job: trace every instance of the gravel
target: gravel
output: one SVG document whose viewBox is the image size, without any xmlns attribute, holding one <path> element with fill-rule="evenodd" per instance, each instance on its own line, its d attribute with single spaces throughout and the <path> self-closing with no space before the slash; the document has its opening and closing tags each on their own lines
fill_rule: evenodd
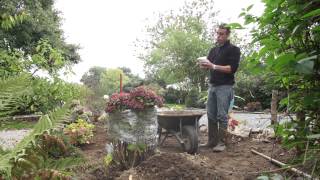
<svg viewBox="0 0 320 180">
<path fill-rule="evenodd" d="M 14 148 L 24 137 L 28 135 L 31 131 L 30 129 L 25 129 L 21 130 L 10 130 L 0 131 L 0 145 L 2 148 L 7 150 L 10 149 Z"/>
</svg>

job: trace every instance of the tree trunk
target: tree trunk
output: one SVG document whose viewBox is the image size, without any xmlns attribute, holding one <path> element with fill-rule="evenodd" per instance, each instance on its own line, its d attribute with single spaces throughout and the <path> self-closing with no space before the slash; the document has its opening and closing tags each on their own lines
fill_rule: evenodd
<svg viewBox="0 0 320 180">
<path fill-rule="evenodd" d="M 278 96 L 278 91 L 276 90 L 272 90 L 272 94 L 271 107 L 271 124 L 276 124 L 277 120 L 277 112 Z"/>
<path fill-rule="evenodd" d="M 306 115 L 305 117 L 305 112 L 303 111 L 298 111 L 296 114 L 296 116 L 300 126 L 301 128 L 301 125 L 305 123 Z M 301 145 L 296 145 L 297 154 L 300 155 L 302 155 L 304 152 L 305 148 L 305 144 L 299 144 Z"/>
</svg>

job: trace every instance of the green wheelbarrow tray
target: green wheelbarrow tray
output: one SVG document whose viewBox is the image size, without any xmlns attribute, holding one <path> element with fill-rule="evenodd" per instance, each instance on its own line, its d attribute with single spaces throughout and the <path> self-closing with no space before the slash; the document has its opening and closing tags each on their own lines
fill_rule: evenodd
<svg viewBox="0 0 320 180">
<path fill-rule="evenodd" d="M 206 114 L 206 110 L 202 109 L 193 109 L 189 110 L 166 110 L 157 112 L 157 118 L 159 126 L 158 132 L 159 136 L 159 140 L 158 140 L 160 147 L 169 135 L 173 135 L 181 146 L 185 152 L 192 154 L 196 153 L 198 150 L 198 134 L 199 120 L 202 115 Z M 165 136 L 162 138 L 163 134 Z M 163 133 L 163 129 L 165 130 Z"/>
</svg>

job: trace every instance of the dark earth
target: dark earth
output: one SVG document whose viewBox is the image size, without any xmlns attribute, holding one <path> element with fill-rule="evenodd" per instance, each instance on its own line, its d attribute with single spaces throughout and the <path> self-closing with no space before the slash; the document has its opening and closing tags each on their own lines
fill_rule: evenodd
<svg viewBox="0 0 320 180">
<path fill-rule="evenodd" d="M 260 156 L 254 154 L 249 150 L 254 149 L 266 155 L 274 158 L 283 162 L 287 162 L 292 156 L 293 152 L 285 152 L 275 140 L 271 139 L 268 141 L 261 141 L 252 137 L 250 138 L 243 138 L 232 136 L 232 143 L 229 143 L 228 150 L 220 153 L 214 153 L 211 149 L 200 148 L 196 155 L 191 155 L 183 152 L 179 145 L 174 138 L 168 138 L 162 146 L 157 150 L 156 154 L 140 164 L 136 167 L 125 171 L 114 167 L 108 170 L 104 165 L 103 160 L 106 154 L 105 146 L 108 141 L 104 123 L 100 122 L 96 122 L 95 136 L 92 143 L 81 147 L 81 149 L 86 159 L 86 163 L 82 165 L 74 170 L 76 179 L 91 179 L 95 180 L 106 179 L 137 180 L 136 179 L 146 180 L 195 179 L 238 179 L 256 179 L 260 174 L 277 173 L 287 177 L 293 177 L 293 175 L 273 164 L 269 161 Z M 205 142 L 206 138 L 206 133 L 200 133 L 200 141 Z"/>
</svg>

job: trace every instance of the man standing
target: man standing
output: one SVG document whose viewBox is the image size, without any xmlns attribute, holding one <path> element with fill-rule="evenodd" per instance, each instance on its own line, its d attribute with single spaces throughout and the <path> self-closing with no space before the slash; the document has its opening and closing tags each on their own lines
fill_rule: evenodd
<svg viewBox="0 0 320 180">
<path fill-rule="evenodd" d="M 210 76 L 208 96 L 207 106 L 208 124 L 208 141 L 205 147 L 212 147 L 214 152 L 219 152 L 224 151 L 226 147 L 228 119 L 228 111 L 229 107 L 234 95 L 233 92 L 233 86 L 235 82 L 234 75 L 237 70 L 239 64 L 240 58 L 240 49 L 234 45 L 230 43 L 229 39 L 230 33 L 230 28 L 225 25 L 220 25 L 217 31 L 217 43 L 216 47 L 212 48 L 209 53 L 206 59 L 201 60 L 200 65 L 201 68 L 210 70 Z"/>
</svg>

